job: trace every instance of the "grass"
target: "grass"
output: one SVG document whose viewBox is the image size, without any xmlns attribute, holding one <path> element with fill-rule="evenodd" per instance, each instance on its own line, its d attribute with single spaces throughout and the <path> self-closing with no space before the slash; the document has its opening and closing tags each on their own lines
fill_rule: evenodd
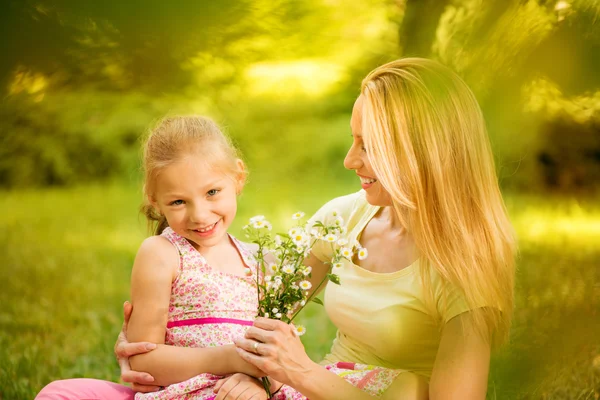
<svg viewBox="0 0 600 400">
<path fill-rule="evenodd" d="M 140 196 L 138 188 L 124 182 L 64 189 L 3 192 L 0 198 L 0 280 L 3 284 L 0 296 L 0 399 L 31 399 L 50 380 L 84 376 L 118 381 L 119 371 L 112 354 L 112 347 L 121 323 L 121 304 L 128 297 L 129 273 L 137 247 L 146 234 L 145 222 L 137 213 Z M 511 343 L 493 357 L 488 396 L 492 399 L 599 399 L 600 393 L 600 205 L 592 199 L 556 198 L 539 196 L 507 195 L 507 204 L 520 240 L 520 251 L 515 315 Z M 234 233 L 239 233 L 241 226 L 252 214 L 265 213 L 279 227 L 297 208 L 310 213 L 329 198 L 355 190 L 354 184 L 319 185 L 310 187 L 315 196 L 299 196 L 298 188 L 309 188 L 305 181 L 274 187 L 255 175 L 241 200 Z M 312 305 L 303 312 L 301 320 L 309 329 L 303 340 L 311 357 L 317 359 L 326 353 L 335 331 L 318 305 Z"/>
</svg>

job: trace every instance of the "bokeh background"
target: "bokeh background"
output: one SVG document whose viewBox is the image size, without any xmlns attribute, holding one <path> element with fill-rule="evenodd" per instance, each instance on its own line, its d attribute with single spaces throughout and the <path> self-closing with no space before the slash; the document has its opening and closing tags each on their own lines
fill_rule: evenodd
<svg viewBox="0 0 600 400">
<path fill-rule="evenodd" d="M 121 324 L 121 307 L 128 294 L 130 268 L 137 248 L 147 233 L 145 220 L 138 213 L 141 197 L 139 165 L 140 137 L 164 114 L 199 113 L 214 117 L 239 145 L 252 174 L 241 199 L 234 235 L 251 215 L 264 214 L 281 230 L 289 226 L 291 214 L 299 209 L 311 214 L 328 199 L 360 189 L 354 174 L 343 169 L 342 160 L 351 142 L 349 124 L 351 108 L 363 77 L 374 67 L 402 56 L 414 55 L 435 58 L 457 71 L 474 90 L 485 113 L 503 191 L 519 240 L 516 310 L 510 344 L 494 355 L 489 382 L 488 399 L 599 399 L 600 388 L 600 0 L 253 0 L 177 1 L 8 0 L 0 6 L 0 277 L 0 399 L 31 399 L 49 381 L 60 378 L 94 377 L 118 381 L 119 371 L 111 350 Z M 308 329 L 303 341 L 314 360 L 324 355 L 335 332 L 320 307 L 312 304 L 301 316 Z"/>
</svg>

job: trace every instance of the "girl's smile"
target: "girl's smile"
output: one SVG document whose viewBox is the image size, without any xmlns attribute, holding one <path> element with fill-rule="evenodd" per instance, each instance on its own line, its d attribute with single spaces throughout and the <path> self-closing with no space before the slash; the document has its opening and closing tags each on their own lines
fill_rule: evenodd
<svg viewBox="0 0 600 400">
<path fill-rule="evenodd" d="M 229 241 L 227 231 L 236 214 L 237 204 L 236 181 L 221 170 L 206 165 L 203 160 L 192 157 L 187 157 L 164 168 L 156 179 L 155 193 L 153 203 L 165 217 L 170 227 L 181 236 L 189 240 L 195 248 L 202 253 L 209 249 Z"/>
<path fill-rule="evenodd" d="M 207 237 L 210 236 L 217 231 L 218 227 L 218 225 L 222 220 L 223 219 L 219 219 L 218 221 L 210 225 L 203 227 L 204 228 L 192 229 L 193 233 L 194 232 L 199 236 L 203 237 Z"/>
</svg>

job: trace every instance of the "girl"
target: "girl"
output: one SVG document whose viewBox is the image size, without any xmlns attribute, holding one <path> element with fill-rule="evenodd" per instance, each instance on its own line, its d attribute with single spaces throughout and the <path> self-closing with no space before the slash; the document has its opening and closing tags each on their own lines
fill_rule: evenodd
<svg viewBox="0 0 600 400">
<path fill-rule="evenodd" d="M 157 223 L 156 235 L 148 238 L 142 243 L 134 262 L 131 281 L 131 297 L 134 308 L 128 326 L 127 334 L 130 339 L 157 345 L 153 351 L 131 357 L 130 362 L 134 369 L 150 373 L 161 390 L 150 393 L 136 393 L 134 399 L 211 399 L 215 397 L 214 385 L 222 376 L 236 372 L 257 375 L 259 371 L 238 356 L 232 343 L 234 338 L 243 336 L 257 314 L 256 266 L 250 248 L 226 232 L 236 215 L 236 198 L 244 185 L 246 174 L 244 165 L 230 142 L 213 121 L 203 117 L 190 116 L 165 119 L 152 131 L 145 144 L 143 158 L 145 203 L 142 208 L 150 223 Z M 36 399 L 71 398 L 133 399 L 134 393 L 131 389 L 110 382 L 84 379 L 53 382 L 44 389 Z M 251 378 L 244 381 L 245 395 L 253 395 L 255 399 L 266 399 L 266 393 L 258 380 Z M 181 356 L 181 347 L 193 348 L 196 354 L 193 363 Z"/>
</svg>

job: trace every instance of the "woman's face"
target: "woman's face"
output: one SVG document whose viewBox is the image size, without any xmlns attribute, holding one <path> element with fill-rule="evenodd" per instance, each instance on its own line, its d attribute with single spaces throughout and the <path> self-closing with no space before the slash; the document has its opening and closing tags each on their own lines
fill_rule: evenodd
<svg viewBox="0 0 600 400">
<path fill-rule="evenodd" d="M 362 117 L 363 97 L 361 94 L 357 99 L 354 105 L 351 120 L 351 126 L 353 142 L 345 158 L 344 163 L 345 169 L 354 170 L 360 179 L 361 187 L 366 191 L 366 198 L 369 203 L 376 206 L 388 206 L 392 205 L 392 199 L 388 192 L 383 188 L 371 166 L 367 150 L 365 147 L 362 136 Z"/>
</svg>

